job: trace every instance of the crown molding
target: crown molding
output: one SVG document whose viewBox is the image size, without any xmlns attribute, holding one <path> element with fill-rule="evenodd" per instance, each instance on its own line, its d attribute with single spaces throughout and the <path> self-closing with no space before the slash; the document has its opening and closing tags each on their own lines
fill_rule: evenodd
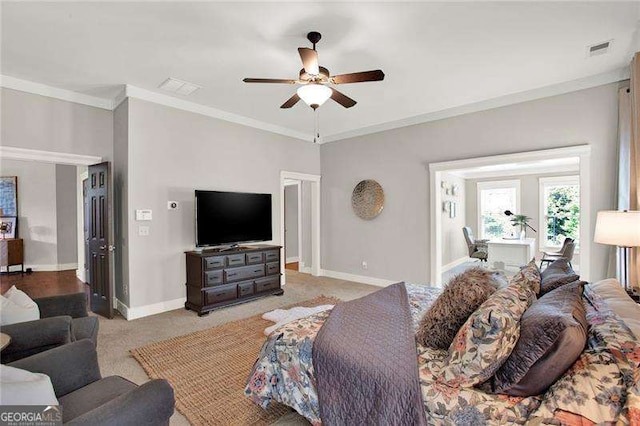
<svg viewBox="0 0 640 426">
<path fill-rule="evenodd" d="M 313 141 L 312 135 L 226 111 L 126 84 L 114 99 L 100 98 L 0 74 L 0 87 L 21 91 L 108 110 L 113 110 L 129 97 L 242 125 L 306 141 Z M 629 67 L 624 67 L 612 71 L 562 83 L 543 87 L 442 110 L 431 112 L 410 117 L 323 136 L 321 144 L 339 141 L 347 139 L 430 122 L 534 100 L 560 95 L 629 79 Z"/>
<path fill-rule="evenodd" d="M 126 84 L 126 97 L 134 98 L 198 114 L 207 116 L 242 125 L 255 128 L 305 141 L 313 141 L 313 135 L 297 131 L 284 127 L 257 120 L 211 107 L 155 92 Z"/>
<path fill-rule="evenodd" d="M 566 82 L 507 95 L 478 102 L 455 107 L 388 122 L 324 136 L 323 143 L 335 142 L 342 140 L 395 129 L 454 117 L 462 115 L 544 98 L 551 97 L 629 79 L 629 67 L 624 67 L 608 72 Z"/>
<path fill-rule="evenodd" d="M 43 84 L 4 75 L 0 75 L 0 86 L 4 88 L 40 95 L 47 97 L 75 103 L 99 108 L 109 110 L 113 110 L 113 100 L 84 94 Z"/>
<path fill-rule="evenodd" d="M 102 157 L 65 153 L 27 149 L 8 146 L 0 146 L 0 158 L 8 160 L 34 161 L 59 164 L 82 166 L 86 166 L 96 164 L 102 161 Z"/>
</svg>

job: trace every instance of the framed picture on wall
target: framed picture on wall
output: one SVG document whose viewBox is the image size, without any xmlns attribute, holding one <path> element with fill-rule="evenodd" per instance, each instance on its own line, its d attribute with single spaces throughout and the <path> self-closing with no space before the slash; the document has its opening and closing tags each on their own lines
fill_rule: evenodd
<svg viewBox="0 0 640 426">
<path fill-rule="evenodd" d="M 5 217 L 18 217 L 18 199 L 17 180 L 17 176 L 9 176 L 7 177 L 0 177 L 0 216 Z"/>
<path fill-rule="evenodd" d="M 17 217 L 2 216 L 0 219 L 0 239 L 14 238 L 18 237 L 17 236 Z"/>
</svg>

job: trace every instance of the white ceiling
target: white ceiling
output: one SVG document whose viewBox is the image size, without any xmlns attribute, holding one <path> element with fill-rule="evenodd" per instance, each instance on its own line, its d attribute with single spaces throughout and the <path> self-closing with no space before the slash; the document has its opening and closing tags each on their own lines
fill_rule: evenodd
<svg viewBox="0 0 640 426">
<path fill-rule="evenodd" d="M 288 111 L 278 108 L 296 89 L 288 85 L 243 84 L 242 77 L 295 78 L 301 66 L 296 47 L 309 46 L 305 36 L 310 29 L 324 34 L 318 47 L 320 63 L 335 74 L 382 68 L 387 77 L 381 82 L 339 86 L 339 90 L 358 101 L 356 106 L 347 110 L 330 101 L 320 108 L 321 129 L 325 136 L 341 133 L 618 70 L 627 66 L 634 51 L 640 49 L 640 2 L 388 3 L 339 3 L 317 2 L 293 3 L 221 3 L 151 2 L 131 3 L 2 2 L 1 74 L 101 97 L 114 97 L 124 84 L 163 93 L 156 87 L 169 76 L 203 86 L 196 93 L 183 99 L 308 134 L 314 130 L 313 110 L 300 103 Z M 587 58 L 586 45 L 614 39 L 610 54 Z"/>
</svg>

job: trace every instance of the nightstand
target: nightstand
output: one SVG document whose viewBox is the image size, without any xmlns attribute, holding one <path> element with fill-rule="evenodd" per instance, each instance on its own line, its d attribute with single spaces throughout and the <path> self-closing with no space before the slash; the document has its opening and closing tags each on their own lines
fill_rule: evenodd
<svg viewBox="0 0 640 426">
<path fill-rule="evenodd" d="M 0 239 L 0 268 L 6 268 L 6 272 L 9 273 L 10 266 L 21 265 L 21 272 L 24 273 L 24 254 L 23 239 Z"/>
</svg>

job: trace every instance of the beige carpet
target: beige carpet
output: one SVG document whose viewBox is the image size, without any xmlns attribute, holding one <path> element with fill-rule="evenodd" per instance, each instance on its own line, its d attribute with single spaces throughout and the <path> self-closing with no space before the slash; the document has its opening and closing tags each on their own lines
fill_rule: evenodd
<svg viewBox="0 0 640 426">
<path fill-rule="evenodd" d="M 140 365 L 131 354 L 131 350 L 146 345 L 197 331 L 204 330 L 233 321 L 253 316 L 257 314 L 290 305 L 322 295 L 333 296 L 345 301 L 363 296 L 379 289 L 379 287 L 324 277 L 314 277 L 310 275 L 293 271 L 286 271 L 288 284 L 284 287 L 285 293 L 282 297 L 270 297 L 215 311 L 205 317 L 199 317 L 191 311 L 180 309 L 127 322 L 123 317 L 117 317 L 111 320 L 100 318 L 100 328 L 97 348 L 100 367 L 103 376 L 120 375 L 138 384 L 148 381 L 149 377 Z M 310 425 L 305 419 L 295 413 L 290 413 L 275 422 L 279 425 Z M 171 425 L 178 426 L 189 425 L 188 420 L 177 410 L 171 419 Z"/>
<path fill-rule="evenodd" d="M 215 327 L 151 344 L 131 351 L 133 355 L 150 377 L 167 379 L 173 387 L 176 398 L 176 408 L 194 425 L 267 425 L 291 411 L 288 407 L 281 405 L 274 405 L 268 410 L 263 410 L 243 394 L 244 387 L 259 352 L 265 340 L 264 329 L 274 323 L 263 319 L 260 314 L 245 319 L 231 322 Z M 339 303 L 337 298 L 321 296 L 311 300 L 300 302 L 293 305 L 307 307 Z"/>
</svg>

